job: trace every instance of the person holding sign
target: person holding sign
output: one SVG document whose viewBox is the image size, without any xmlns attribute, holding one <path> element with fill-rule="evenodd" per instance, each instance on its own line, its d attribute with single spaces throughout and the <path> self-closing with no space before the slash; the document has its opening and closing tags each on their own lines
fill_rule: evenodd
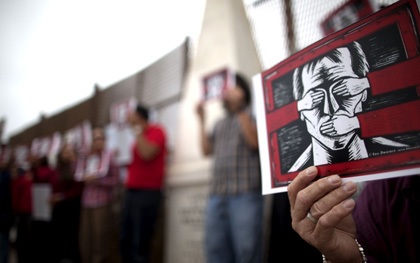
<svg viewBox="0 0 420 263">
<path fill-rule="evenodd" d="M 124 262 L 131 263 L 136 262 L 149 262 L 149 255 L 150 243 L 162 196 L 161 190 L 165 173 L 166 145 L 166 136 L 163 127 L 149 122 L 149 111 L 145 107 L 138 105 L 135 111 L 131 112 L 128 118 L 137 139 L 131 148 L 132 160 L 128 167 L 128 176 L 125 185 L 126 188 L 122 219 L 121 232 L 121 254 Z"/>
<path fill-rule="evenodd" d="M 112 153 L 105 149 L 105 139 L 103 129 L 97 128 L 92 131 L 93 141 L 91 153 L 85 159 L 79 159 L 77 164 L 76 177 L 84 181 L 85 184 L 82 196 L 82 204 L 80 228 L 80 246 L 81 258 L 83 263 L 93 263 L 110 262 L 110 252 L 112 248 L 111 244 L 112 216 L 111 206 L 112 207 L 114 185 L 118 184 L 118 172 L 117 168 L 114 164 Z"/>
<path fill-rule="evenodd" d="M 243 77 L 236 73 L 234 87 L 229 87 L 226 92 L 223 101 L 226 111 L 226 116 L 215 125 L 213 132 L 209 137 L 205 133 L 205 114 L 202 103 L 198 105 L 197 109 L 200 125 L 201 145 L 203 153 L 207 156 L 212 154 L 215 158 L 213 168 L 213 176 L 211 184 L 211 191 L 205 216 L 205 252 L 208 263 L 239 262 L 262 262 L 262 229 L 263 199 L 261 193 L 260 171 L 258 151 L 258 142 L 256 126 L 247 108 L 251 100 L 251 94 L 247 83 Z"/>
<path fill-rule="evenodd" d="M 411 176 L 368 182 L 356 202 L 350 198 L 357 190 L 356 184 L 350 181 L 343 184 L 342 179 L 337 175 L 332 175 L 311 183 L 319 174 L 317 168 L 312 166 L 299 173 L 288 187 L 288 192 L 291 208 L 292 226 L 297 233 L 306 241 L 323 253 L 324 262 L 420 262 L 420 228 L 418 224 L 420 217 L 420 176 Z"/>
</svg>

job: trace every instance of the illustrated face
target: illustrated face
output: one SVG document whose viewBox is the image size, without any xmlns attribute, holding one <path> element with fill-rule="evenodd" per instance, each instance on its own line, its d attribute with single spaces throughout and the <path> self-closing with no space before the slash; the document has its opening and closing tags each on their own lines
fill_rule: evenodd
<svg viewBox="0 0 420 263">
<path fill-rule="evenodd" d="M 346 134 L 338 136 L 329 136 L 324 134 L 320 131 L 321 125 L 330 120 L 335 116 L 343 116 L 354 117 L 357 113 L 362 111 L 361 103 L 365 98 L 367 93 L 365 91 L 355 95 L 341 95 L 334 93 L 334 88 L 345 80 L 352 78 L 360 78 L 354 72 L 352 68 L 352 62 L 350 53 L 347 48 L 339 48 L 335 50 L 338 59 L 332 59 L 325 57 L 315 64 L 304 66 L 301 74 L 303 85 L 303 97 L 310 92 L 323 92 L 323 100 L 313 108 L 309 110 L 304 110 L 300 112 L 301 118 L 305 120 L 308 131 L 314 139 L 318 140 L 321 144 L 330 149 L 335 150 L 344 149 L 354 135 L 355 131 L 350 132 Z"/>
</svg>

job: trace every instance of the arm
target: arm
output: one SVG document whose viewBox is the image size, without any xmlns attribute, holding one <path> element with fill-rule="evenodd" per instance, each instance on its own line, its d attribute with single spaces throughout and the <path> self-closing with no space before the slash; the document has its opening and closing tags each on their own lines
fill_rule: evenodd
<svg viewBox="0 0 420 263">
<path fill-rule="evenodd" d="M 297 175 L 288 188 L 288 193 L 291 207 L 292 227 L 303 239 L 316 248 L 331 262 L 362 262 L 362 258 L 357 244 L 355 240 L 356 228 L 353 218 L 351 214 L 355 206 L 355 202 L 350 198 L 357 190 L 355 183 L 349 182 L 342 184 L 341 178 L 337 175 L 333 175 L 319 180 L 310 184 L 317 176 L 319 171 L 314 167 L 310 167 Z M 314 223 L 307 217 L 308 211 L 315 219 Z"/>
<path fill-rule="evenodd" d="M 137 150 L 140 156 L 145 160 L 151 160 L 157 156 L 161 150 L 159 146 L 154 142 L 151 141 L 147 139 L 143 133 L 144 132 L 139 132 L 136 136 L 136 140 Z"/>
<path fill-rule="evenodd" d="M 100 167 L 98 171 L 85 177 L 85 182 L 88 183 L 94 183 L 94 184 L 106 187 L 112 187 L 117 184 L 119 178 L 118 175 L 118 169 L 116 165 L 114 163 L 112 153 L 108 151 L 104 151 L 102 155 Z"/>
<path fill-rule="evenodd" d="M 205 115 L 203 107 L 202 103 L 201 105 L 200 103 L 197 107 L 196 111 L 199 118 L 199 124 L 200 142 L 203 155 L 208 156 L 212 153 L 212 148 L 211 143 L 205 132 Z"/>
<path fill-rule="evenodd" d="M 248 114 L 244 111 L 242 111 L 238 113 L 238 117 L 240 124 L 242 132 L 243 132 L 246 143 L 254 150 L 258 149 L 258 139 L 257 128 L 255 124 L 251 118 L 249 114 Z"/>
</svg>

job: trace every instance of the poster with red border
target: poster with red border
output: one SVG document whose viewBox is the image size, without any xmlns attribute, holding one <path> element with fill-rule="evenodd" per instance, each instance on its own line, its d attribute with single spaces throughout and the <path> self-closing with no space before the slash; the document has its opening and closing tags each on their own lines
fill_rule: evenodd
<svg viewBox="0 0 420 263">
<path fill-rule="evenodd" d="M 231 70 L 227 68 L 224 68 L 211 73 L 210 73 L 203 77 L 202 82 L 202 100 L 207 101 L 215 99 L 222 99 L 228 88 L 233 86 L 235 83 L 235 79 Z"/>
<path fill-rule="evenodd" d="M 61 144 L 61 136 L 59 132 L 55 132 L 54 134 L 47 136 L 42 137 L 38 137 L 32 140 L 31 146 L 31 150 L 30 151 L 33 156 L 41 157 L 58 154 Z"/>
<path fill-rule="evenodd" d="M 322 177 L 337 173 L 346 180 L 364 181 L 401 176 L 420 174 L 420 79 L 419 75 L 420 61 L 420 16 L 416 1 L 406 1 L 398 2 L 364 19 L 313 44 L 253 78 L 253 83 L 257 106 L 257 119 L 264 194 L 287 191 L 287 186 L 299 172 L 312 165 L 316 165 Z"/>
<path fill-rule="evenodd" d="M 110 119 L 111 123 L 120 126 L 124 126 L 128 124 L 128 122 L 127 118 L 129 113 L 135 110 L 137 104 L 137 100 L 135 97 L 131 97 L 126 99 L 113 103 L 110 108 Z"/>
<path fill-rule="evenodd" d="M 81 154 L 87 155 L 90 151 L 90 149 L 92 142 L 92 130 L 91 123 L 87 120 L 86 120 L 81 123 L 75 126 L 66 132 L 64 138 L 65 138 L 64 142 L 72 145 L 76 151 L 77 152 Z"/>
<path fill-rule="evenodd" d="M 325 19 L 321 23 L 321 28 L 323 32 L 324 36 L 331 34 L 348 26 L 373 13 L 377 11 L 376 5 L 370 0 L 349 0 L 336 10 L 332 13 Z"/>
</svg>

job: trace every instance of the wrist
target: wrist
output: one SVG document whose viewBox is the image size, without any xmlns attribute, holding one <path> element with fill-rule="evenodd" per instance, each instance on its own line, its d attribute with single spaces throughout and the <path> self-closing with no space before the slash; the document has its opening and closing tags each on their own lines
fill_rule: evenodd
<svg viewBox="0 0 420 263">
<path fill-rule="evenodd" d="M 360 244 L 357 240 L 356 238 L 355 241 L 355 242 L 357 246 L 358 251 L 358 255 L 355 254 L 353 258 L 354 258 L 354 260 L 352 259 L 349 261 L 345 261 L 348 262 L 356 262 L 367 263 L 367 259 L 365 255 L 363 247 Z M 329 261 L 322 253 L 322 262 L 325 263 L 331 263 L 333 262 Z"/>
</svg>

